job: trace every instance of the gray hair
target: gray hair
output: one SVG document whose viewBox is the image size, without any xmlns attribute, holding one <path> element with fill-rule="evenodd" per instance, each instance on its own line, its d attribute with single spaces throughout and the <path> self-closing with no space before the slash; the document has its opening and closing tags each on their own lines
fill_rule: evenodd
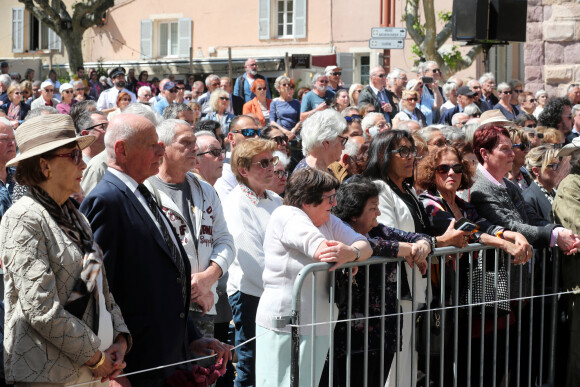
<svg viewBox="0 0 580 387">
<path fill-rule="evenodd" d="M 399 78 L 402 73 L 406 73 L 405 71 L 399 68 L 396 68 L 390 72 L 387 76 L 388 80 L 392 83 L 395 79 Z"/>
<path fill-rule="evenodd" d="M 346 144 L 344 150 L 342 151 L 341 158 L 342 160 L 342 156 L 346 154 L 352 158 L 356 156 L 358 153 L 362 144 L 363 143 L 359 144 L 355 141 L 350 141 L 350 139 L 348 140 Z"/>
<path fill-rule="evenodd" d="M 457 112 L 459 113 L 455 113 L 452 117 L 451 123 L 453 126 L 457 125 L 460 121 L 460 119 L 464 117 L 468 119 L 469 119 L 469 115 L 465 112 Z M 441 130 L 443 129 L 442 127 Z"/>
<path fill-rule="evenodd" d="M 573 92 L 572 91 L 573 89 L 579 87 L 580 87 L 578 83 L 573 83 L 569 85 L 567 89 L 567 93 Z"/>
<path fill-rule="evenodd" d="M 217 139 L 216 134 L 212 132 L 207 130 L 201 130 L 197 132 L 195 132 L 196 137 L 200 137 L 209 136 L 215 139 Z"/>
<path fill-rule="evenodd" d="M 175 131 L 176 127 L 180 125 L 184 125 L 190 128 L 190 126 L 186 121 L 178 119 L 166 119 L 160 124 L 156 127 L 156 129 L 159 139 L 159 141 L 164 143 L 165 147 L 171 145 L 174 141 L 175 135 Z"/>
<path fill-rule="evenodd" d="M 278 150 L 277 150 L 273 152 L 273 156 L 277 156 L 278 158 L 279 163 L 281 163 L 285 169 L 287 167 L 291 160 L 290 159 L 286 154 Z"/>
<path fill-rule="evenodd" d="M 134 134 L 133 128 L 127 120 L 123 120 L 115 123 L 115 130 L 107 130 L 104 137 L 104 141 L 108 158 L 108 159 L 112 160 L 116 160 L 115 147 L 115 143 L 122 140 L 126 141 L 130 139 Z M 126 114 L 126 110 L 122 114 Z"/>
<path fill-rule="evenodd" d="M 430 65 L 434 64 L 437 66 L 438 66 L 437 62 L 433 61 L 425 61 L 427 62 L 423 62 L 418 65 L 418 68 L 421 74 L 425 74 L 425 73 Z"/>
<path fill-rule="evenodd" d="M 512 89 L 518 86 L 518 85 L 522 85 L 523 87 L 523 83 L 520 80 L 516 79 L 511 79 L 508 84 Z"/>
<path fill-rule="evenodd" d="M 473 83 L 475 82 L 479 83 L 480 82 L 476 79 L 472 79 L 467 82 L 467 86 L 471 88 Z"/>
<path fill-rule="evenodd" d="M 206 77 L 205 82 L 206 87 L 208 87 L 209 88 L 211 81 L 215 79 L 219 79 L 221 78 L 217 75 L 215 74 L 211 74 Z"/>
<path fill-rule="evenodd" d="M 60 114 L 57 109 L 51 106 L 41 106 L 34 109 L 30 110 L 26 117 L 25 116 L 25 121 L 42 115 L 53 114 Z"/>
<path fill-rule="evenodd" d="M 479 79 L 479 83 L 481 84 L 485 83 L 490 80 L 495 82 L 495 77 L 493 73 L 489 72 L 488 73 L 484 73 Z"/>
<path fill-rule="evenodd" d="M 358 114 L 360 113 L 359 109 L 355 106 L 350 106 L 346 108 L 341 112 L 341 113 L 343 117 L 346 117 L 349 113 L 354 111 L 355 112 Z"/>
<path fill-rule="evenodd" d="M 411 132 L 411 128 L 408 126 L 411 124 L 416 124 L 420 127 L 418 128 L 422 128 L 422 123 L 416 120 L 415 120 L 409 119 L 411 120 L 401 121 L 396 129 L 403 130 L 410 132 Z"/>
<path fill-rule="evenodd" d="M 76 85 L 80 84 L 83 85 L 84 88 L 84 84 L 82 80 L 76 80 L 78 81 L 73 81 L 72 83 L 73 89 Z"/>
<path fill-rule="evenodd" d="M 364 132 L 371 127 L 375 125 L 375 118 L 378 117 L 383 117 L 383 114 L 376 112 L 370 112 L 363 118 L 361 122 L 361 126 L 363 131 Z"/>
<path fill-rule="evenodd" d="M 347 127 L 345 119 L 338 112 L 333 109 L 327 109 L 315 113 L 304 121 L 301 131 L 302 137 L 303 155 L 308 155 L 312 149 L 320 145 L 325 141 L 330 141 L 334 140 L 340 135 L 345 132 Z"/>
<path fill-rule="evenodd" d="M 445 126 L 447 127 L 441 129 L 441 131 L 448 141 L 452 143 L 459 142 L 465 142 L 466 140 L 466 135 L 464 131 L 462 129 L 451 126 Z"/>
<path fill-rule="evenodd" d="M 141 86 L 138 91 L 138 96 L 140 97 L 144 95 L 147 92 L 151 93 L 151 88 L 148 86 Z"/>
<path fill-rule="evenodd" d="M 573 119 L 576 114 L 576 112 L 580 111 L 580 104 L 577 104 L 572 107 L 571 113 L 573 117 Z"/>
<path fill-rule="evenodd" d="M 537 99 L 542 95 L 547 95 L 547 92 L 546 91 L 542 89 L 543 90 L 538 90 L 535 95 L 536 100 Z"/>
<path fill-rule="evenodd" d="M 133 103 L 128 106 L 121 114 L 129 114 L 129 113 L 138 115 L 142 116 L 147 119 L 155 126 L 159 125 L 163 120 L 161 116 L 149 106 L 145 104 L 139 103 Z"/>
<path fill-rule="evenodd" d="M 464 113 L 468 115 L 468 116 L 472 116 L 476 114 L 480 114 L 482 113 L 480 108 L 474 103 L 471 103 L 464 108 Z"/>
<path fill-rule="evenodd" d="M 499 92 L 503 91 L 507 89 L 511 89 L 512 88 L 509 83 L 503 82 L 498 85 L 497 84 L 497 89 Z"/>
<path fill-rule="evenodd" d="M 281 83 L 285 81 L 290 83 L 292 80 L 291 78 L 285 75 L 281 75 L 277 77 L 274 84 L 274 87 L 277 91 L 279 88 Z"/>
<path fill-rule="evenodd" d="M 186 104 L 182 103 L 173 103 L 168 106 L 164 109 L 162 117 L 166 120 L 169 119 L 177 119 L 178 114 L 182 112 L 191 111 L 193 110 Z"/>
<path fill-rule="evenodd" d="M 0 75 L 0 83 L 5 87 L 3 88 L 8 88 L 10 85 L 12 81 L 9 75 L 7 74 L 4 74 Z"/>
<path fill-rule="evenodd" d="M 93 114 L 101 115 L 102 117 L 106 118 L 106 115 L 100 111 L 85 111 L 78 115 L 74 121 L 74 123 L 76 130 L 79 135 L 82 131 L 87 129 L 94 125 L 94 121 L 92 117 Z"/>
<path fill-rule="evenodd" d="M 415 134 L 421 137 L 424 141 L 428 143 L 431 139 L 432 133 L 437 131 L 441 131 L 441 129 L 435 127 L 429 126 L 416 131 Z"/>
<path fill-rule="evenodd" d="M 4 117 L 0 117 L 0 125 L 3 125 L 9 127 L 11 130 L 12 128 L 10 121 L 8 119 Z"/>
<path fill-rule="evenodd" d="M 312 78 L 311 83 L 313 85 L 315 85 L 319 78 L 323 76 L 326 77 L 326 75 L 322 73 L 315 73 Z"/>
<path fill-rule="evenodd" d="M 455 92 L 458 88 L 456 83 L 452 82 L 448 82 L 444 84 L 442 88 L 444 96 L 447 97 L 448 97 L 451 92 L 451 91 L 455 90 Z"/>
<path fill-rule="evenodd" d="M 478 127 L 479 127 L 479 123 L 473 122 L 475 123 L 469 123 L 463 126 L 462 130 L 463 130 L 465 134 L 465 138 L 466 142 L 472 145 L 473 145 L 474 134 Z"/>
</svg>

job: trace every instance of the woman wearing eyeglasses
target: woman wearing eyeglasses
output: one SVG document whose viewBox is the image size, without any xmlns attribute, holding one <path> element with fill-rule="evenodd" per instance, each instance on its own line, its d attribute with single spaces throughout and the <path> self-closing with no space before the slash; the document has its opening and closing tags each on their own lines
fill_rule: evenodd
<svg viewBox="0 0 580 387">
<path fill-rule="evenodd" d="M 6 114 L 6 118 L 10 121 L 13 129 L 17 129 L 19 125 L 23 122 L 26 116 L 30 110 L 30 105 L 26 104 L 23 98 L 22 91 L 21 87 L 17 84 L 9 86 L 7 90 L 8 102 L 0 106 L 0 109 Z"/>
<path fill-rule="evenodd" d="M 270 107 L 272 100 L 267 98 L 267 85 L 265 80 L 261 79 L 256 79 L 253 83 L 251 89 L 255 96 L 252 100 L 244 104 L 243 109 L 243 115 L 252 114 L 256 116 L 260 122 L 262 126 L 266 126 L 270 121 Z"/>
<path fill-rule="evenodd" d="M 256 312 L 260 298 L 264 289 L 262 275 L 264 268 L 264 245 L 266 231 L 272 212 L 282 204 L 281 198 L 269 189 L 274 178 L 274 168 L 279 160 L 272 155 L 276 148 L 274 142 L 261 139 L 247 139 L 235 146 L 231 161 L 231 168 L 238 183 L 223 202 L 225 216 L 228 228 L 234 239 L 235 247 L 235 258 L 228 271 L 229 275 L 227 291 L 235 325 L 235 338 L 236 346 L 256 336 L 255 332 Z M 255 341 L 251 341 L 237 349 L 238 360 L 236 385 L 255 385 Z"/>
<path fill-rule="evenodd" d="M 272 183 L 269 187 L 270 190 L 276 193 L 282 197 L 284 193 L 289 176 L 289 172 L 285 169 L 289 164 L 290 160 L 287 154 L 283 153 L 279 150 L 274 152 L 274 156 L 278 158 L 278 163 L 274 167 L 274 177 Z"/>
<path fill-rule="evenodd" d="M 131 103 L 131 96 L 126 92 L 119 92 L 117 98 L 116 102 L 117 108 L 109 113 L 108 112 L 107 118 L 109 121 L 119 114 L 121 114 Z"/>
<path fill-rule="evenodd" d="M 131 338 L 118 306 L 110 293 L 104 269 L 102 251 L 95 241 L 89 224 L 69 196 L 81 190 L 80 181 L 86 165 L 82 159 L 82 151 L 96 139 L 91 135 L 77 137 L 72 120 L 68 115 L 55 114 L 36 117 L 25 122 L 15 133 L 20 155 L 9 161 L 7 165 L 17 165 L 15 177 L 19 183 L 28 187 L 28 193 L 12 206 L 3 217 L 0 226 L 0 252 L 4 266 L 5 295 L 4 299 L 6 308 L 4 337 L 6 382 L 17 385 L 66 385 L 90 382 L 89 386 L 106 385 L 101 383 L 120 374 L 125 365 L 124 356 L 131 345 Z"/>
<path fill-rule="evenodd" d="M 288 386 L 290 382 L 290 359 L 292 339 L 289 326 L 277 326 L 275 319 L 291 315 L 293 285 L 301 269 L 310 263 L 321 262 L 331 263 L 330 270 L 334 270 L 345 263 L 366 260 L 371 256 L 372 250 L 367 239 L 330 213 L 336 202 L 336 191 L 339 181 L 327 172 L 314 169 L 303 169 L 294 173 L 289 179 L 283 205 L 272 212 L 264 240 L 264 260 L 263 281 L 264 291 L 260 299 L 256 319 L 256 387 Z M 300 369 L 299 385 L 318 385 L 329 348 L 329 338 L 334 328 L 333 324 L 322 324 L 315 327 L 314 337 L 309 326 L 301 328 L 299 365 Z M 301 323 L 330 322 L 329 271 L 323 271 L 316 274 L 316 294 L 313 300 L 311 278 L 307 279 L 301 293 Z M 313 358 L 310 353 L 314 341 L 316 349 Z M 313 302 L 317 310 L 312 314 Z M 310 373 L 314 365 L 314 376 Z"/>
<path fill-rule="evenodd" d="M 350 87 L 348 93 L 350 100 L 350 106 L 357 107 L 358 105 L 358 101 L 360 94 L 363 90 L 364 86 L 361 84 L 357 83 L 353 83 Z"/>
<path fill-rule="evenodd" d="M 261 130 L 260 138 L 271 140 L 275 142 L 277 147 L 277 150 L 281 152 L 287 156 L 289 155 L 288 138 L 281 130 L 276 127 L 272 125 L 268 125 Z"/>
<path fill-rule="evenodd" d="M 528 139 L 526 132 L 522 129 L 511 128 L 509 131 L 511 141 L 514 155 L 511 171 L 508 173 L 507 178 L 517 185 L 524 192 L 531 184 L 533 180 L 529 173 L 524 167 L 526 160 L 526 156 L 530 150 L 531 145 Z"/>
<path fill-rule="evenodd" d="M 417 153 L 413 138 L 409 132 L 401 130 L 393 130 L 380 133 L 372 140 L 369 150 L 368 162 L 363 175 L 372 179 L 380 187 L 379 202 L 379 210 L 382 214 L 377 218 L 380 223 L 405 231 L 431 235 L 434 247 L 452 246 L 461 247 L 466 246 L 468 233 L 460 231 L 454 229 L 454 221 L 450 223 L 449 228 L 440 236 L 433 236 L 427 213 L 417 196 L 412 184 L 415 160 Z M 401 305 L 403 312 L 410 312 L 426 302 L 426 294 L 427 280 L 421 276 L 426 272 L 427 264 L 424 258 L 402 265 L 405 272 L 401 274 L 402 282 L 402 290 Z M 403 337 L 402 350 L 399 354 L 399 367 L 398 378 L 399 386 L 414 387 L 417 371 L 417 352 L 411 346 L 411 327 L 414 320 L 409 313 L 403 317 Z M 396 384 L 396 360 L 394 360 L 389 377 L 391 387 Z M 414 280 L 416 286 L 413 294 L 412 285 Z M 412 296 L 413 301 L 408 300 Z"/>
<path fill-rule="evenodd" d="M 74 90 L 73 86 L 69 83 L 63 83 L 60 88 L 59 91 L 61 95 L 61 102 L 56 105 L 56 109 L 62 114 L 69 114 L 72 105 L 77 102 L 74 99 Z"/>
<path fill-rule="evenodd" d="M 222 133 L 226 136 L 229 131 L 229 127 L 231 122 L 235 116 L 232 114 L 227 112 L 227 108 L 229 107 L 230 98 L 230 94 L 221 88 L 216 88 L 211 94 L 209 102 L 211 112 L 202 118 L 202 120 L 211 120 L 219 122 L 221 126 Z"/>
<path fill-rule="evenodd" d="M 513 91 L 508 83 L 502 82 L 497 86 L 499 101 L 492 109 L 500 109 L 505 118 L 511 121 L 515 121 L 520 112 L 515 106 L 510 103 L 512 97 Z"/>
<path fill-rule="evenodd" d="M 413 90 L 404 90 L 402 93 L 401 107 L 401 111 L 394 116 L 393 121 L 393 128 L 398 128 L 399 123 L 403 121 L 414 120 L 422 123 L 423 127 L 427 126 L 426 117 L 417 106 L 419 99 L 419 95 L 417 91 Z"/>
</svg>

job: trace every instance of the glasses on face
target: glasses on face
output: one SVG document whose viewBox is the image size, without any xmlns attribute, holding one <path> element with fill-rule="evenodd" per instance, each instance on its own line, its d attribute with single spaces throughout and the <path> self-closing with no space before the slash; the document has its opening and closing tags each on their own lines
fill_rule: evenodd
<svg viewBox="0 0 580 387">
<path fill-rule="evenodd" d="M 328 199 L 328 202 L 331 206 L 336 200 L 336 193 L 330 195 L 326 195 L 328 196 L 322 195 L 322 199 Z"/>
<path fill-rule="evenodd" d="M 264 91 L 267 89 L 264 87 L 257 87 L 256 90 L 259 91 Z"/>
<path fill-rule="evenodd" d="M 84 91 L 84 88 L 78 88 L 74 90 L 78 92 L 80 91 Z"/>
<path fill-rule="evenodd" d="M 277 165 L 277 164 L 279 160 L 277 156 L 275 156 L 270 159 L 261 159 L 260 161 L 252 163 L 253 164 L 258 164 L 260 165 L 262 169 L 267 169 L 270 165 L 274 166 Z"/>
<path fill-rule="evenodd" d="M 536 99 L 532 99 L 528 100 L 528 103 L 535 103 L 536 101 Z"/>
<path fill-rule="evenodd" d="M 502 91 L 499 93 L 506 94 L 510 94 L 511 96 L 512 92 L 513 91 Z"/>
<path fill-rule="evenodd" d="M 220 85 L 219 81 L 218 83 L 212 83 L 209 85 L 216 87 L 216 86 L 219 87 Z"/>
<path fill-rule="evenodd" d="M 417 102 L 418 100 L 418 98 L 414 97 L 410 97 L 412 98 L 407 98 L 406 101 L 411 102 Z"/>
<path fill-rule="evenodd" d="M 82 160 L 82 153 L 80 149 L 78 148 L 74 148 L 70 153 L 62 154 L 58 154 L 47 156 L 50 157 L 67 157 L 71 159 L 73 161 L 74 165 L 79 165 L 81 160 Z"/>
<path fill-rule="evenodd" d="M 170 93 L 175 93 L 178 91 L 176 90 L 178 89 L 174 88 L 167 91 Z"/>
<path fill-rule="evenodd" d="M 68 94 L 73 92 L 73 90 L 71 89 L 67 90 L 65 90 L 62 92 Z"/>
<path fill-rule="evenodd" d="M 181 90 L 185 90 L 185 87 L 177 87 L 177 89 L 181 91 Z"/>
<path fill-rule="evenodd" d="M 285 135 L 281 135 L 283 136 L 276 136 L 271 138 L 271 140 L 275 141 L 278 145 L 282 145 L 288 142 L 288 137 Z"/>
<path fill-rule="evenodd" d="M 522 151 L 524 151 L 528 149 L 530 149 L 531 145 L 529 142 L 523 142 L 525 143 L 516 144 L 512 145 L 512 148 L 518 148 Z"/>
<path fill-rule="evenodd" d="M 43 90 L 47 93 L 54 93 L 54 90 L 52 89 L 45 89 Z"/>
<path fill-rule="evenodd" d="M 142 97 L 145 97 L 150 98 L 151 96 L 151 94 L 149 93 L 145 93 L 147 94 L 143 94 Z"/>
<path fill-rule="evenodd" d="M 282 84 L 279 86 L 283 87 L 287 87 L 293 89 L 295 88 L 295 86 L 291 84 L 287 83 L 289 84 Z"/>
<path fill-rule="evenodd" d="M 386 76 L 386 74 L 382 73 L 384 74 L 377 74 L 374 76 L 381 78 L 387 77 Z"/>
<path fill-rule="evenodd" d="M 335 76 L 339 76 L 343 73 L 339 72 L 334 72 L 332 73 L 331 74 L 331 75 Z"/>
<path fill-rule="evenodd" d="M 443 147 L 446 145 L 451 145 L 451 141 L 447 141 L 446 139 L 442 138 L 441 138 L 436 141 L 433 143 L 428 145 L 432 145 L 438 147 Z"/>
<path fill-rule="evenodd" d="M 478 86 L 472 86 L 471 88 L 474 90 L 478 90 L 482 87 Z"/>
<path fill-rule="evenodd" d="M 354 115 L 344 117 L 347 122 L 360 121 L 362 119 L 361 115 L 356 114 L 352 114 Z"/>
<path fill-rule="evenodd" d="M 454 173 L 459 174 L 463 172 L 463 165 L 461 164 L 448 165 L 446 164 L 440 164 L 442 165 L 438 165 L 435 169 L 437 173 L 442 174 L 448 174 L 449 170 L 453 170 Z"/>
<path fill-rule="evenodd" d="M 224 101 L 228 101 L 231 99 L 228 97 L 219 97 L 220 100 Z"/>
<path fill-rule="evenodd" d="M 108 122 L 104 122 L 104 123 L 97 124 L 90 127 L 85 130 L 92 130 L 99 129 L 105 131 L 107 130 L 108 126 Z"/>
<path fill-rule="evenodd" d="M 289 174 L 290 173 L 284 170 L 276 170 L 272 172 L 280 179 L 288 178 Z"/>
<path fill-rule="evenodd" d="M 338 137 L 340 140 L 341 146 L 343 146 L 344 147 L 348 141 L 348 137 L 343 137 L 345 136 L 338 135 Z"/>
<path fill-rule="evenodd" d="M 553 171 L 557 171 L 560 165 L 561 157 L 559 162 L 553 163 L 546 165 L 546 167 L 552 169 Z"/>
<path fill-rule="evenodd" d="M 243 135 L 245 137 L 251 137 L 260 136 L 261 134 L 261 130 L 259 129 L 241 129 L 239 130 L 235 130 L 230 132 L 233 133 L 239 133 Z"/>
<path fill-rule="evenodd" d="M 226 152 L 226 150 L 222 148 L 220 149 L 211 149 L 207 151 L 199 153 L 197 153 L 197 156 L 201 156 L 209 153 L 210 154 L 215 157 L 220 157 L 220 155 L 221 155 L 225 156 Z"/>
<path fill-rule="evenodd" d="M 328 82 L 328 80 L 318 80 L 318 83 L 327 84 Z"/>
<path fill-rule="evenodd" d="M 401 158 L 409 158 L 409 156 L 416 157 L 418 152 L 418 151 L 417 147 L 413 146 L 409 148 L 410 147 L 405 146 L 401 146 L 396 150 L 392 150 L 390 153 L 394 154 L 397 153 L 399 154 Z"/>
<path fill-rule="evenodd" d="M 386 128 L 388 124 L 384 121 L 382 121 L 380 122 L 375 124 L 375 127 L 376 125 L 379 129 L 383 129 Z"/>
<path fill-rule="evenodd" d="M 441 73 L 441 70 L 437 68 L 438 69 L 432 69 L 431 71 L 434 73 Z"/>
<path fill-rule="evenodd" d="M 521 93 L 524 91 L 521 89 L 514 89 L 513 91 L 516 93 Z"/>
</svg>

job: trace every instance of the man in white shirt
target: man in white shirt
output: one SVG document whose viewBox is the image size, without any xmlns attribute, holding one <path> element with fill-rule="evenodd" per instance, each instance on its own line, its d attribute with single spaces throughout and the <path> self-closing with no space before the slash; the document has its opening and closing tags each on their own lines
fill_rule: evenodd
<svg viewBox="0 0 580 387">
<path fill-rule="evenodd" d="M 42 83 L 40 88 L 41 90 L 41 96 L 34 100 L 31 104 L 31 110 L 43 106 L 51 106 L 55 108 L 59 101 L 54 97 L 55 89 L 52 82 L 48 80 L 43 82 Z"/>
<path fill-rule="evenodd" d="M 131 103 L 136 102 L 136 97 L 134 93 L 125 88 L 126 84 L 125 69 L 122 67 L 118 67 L 110 70 L 109 76 L 113 83 L 114 87 L 106 90 L 101 93 L 97 102 L 97 109 L 106 114 L 116 109 L 117 109 L 117 96 L 121 91 L 128 93 L 131 97 Z"/>
</svg>

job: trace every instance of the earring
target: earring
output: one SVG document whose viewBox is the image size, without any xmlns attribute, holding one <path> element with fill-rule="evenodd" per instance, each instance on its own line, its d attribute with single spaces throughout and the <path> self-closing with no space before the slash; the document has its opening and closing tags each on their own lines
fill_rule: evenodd
<svg viewBox="0 0 580 387">
<path fill-rule="evenodd" d="M 51 179 L 52 175 L 52 173 L 49 169 L 47 179 Z"/>
</svg>

